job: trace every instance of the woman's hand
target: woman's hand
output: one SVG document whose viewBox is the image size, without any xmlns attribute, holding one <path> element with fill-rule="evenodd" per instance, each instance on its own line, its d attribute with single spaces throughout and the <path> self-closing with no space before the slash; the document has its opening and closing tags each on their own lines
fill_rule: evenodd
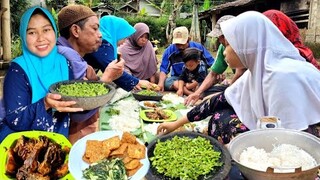
<svg viewBox="0 0 320 180">
<path fill-rule="evenodd" d="M 176 93 L 178 96 L 183 96 L 183 89 L 178 89 Z"/>
<path fill-rule="evenodd" d="M 182 117 L 176 121 L 172 122 L 165 122 L 160 124 L 157 129 L 157 134 L 160 135 L 164 135 L 169 133 L 173 131 L 187 123 L 189 123 L 189 121 L 187 117 L 188 116 L 184 116 Z"/>
<path fill-rule="evenodd" d="M 138 84 L 136 85 L 134 89 L 137 90 L 141 90 L 143 88 L 147 89 L 151 89 L 153 87 L 152 84 L 154 84 L 146 80 L 139 80 Z"/>
<path fill-rule="evenodd" d="M 161 123 L 158 127 L 157 130 L 157 134 L 160 135 L 164 135 L 169 133 L 175 130 L 176 128 L 174 124 L 174 122 L 163 122 L 165 123 Z"/>
<path fill-rule="evenodd" d="M 185 100 L 184 104 L 187 105 L 192 105 L 197 102 L 200 98 L 200 94 L 196 92 L 195 92 L 191 94 L 185 99 Z"/>
<path fill-rule="evenodd" d="M 51 108 L 55 109 L 60 112 L 74 112 L 83 111 L 83 109 L 81 108 L 76 108 L 70 107 L 75 104 L 77 103 L 74 101 L 61 101 L 61 95 L 57 94 L 48 93 L 44 99 L 44 102 L 46 110 L 50 109 Z"/>
<path fill-rule="evenodd" d="M 115 60 L 110 63 L 109 64 L 106 68 L 100 80 L 108 83 L 113 81 L 114 80 L 119 78 L 123 73 L 124 69 L 124 65 L 125 61 L 122 59 L 120 59 L 120 61 Z"/>
</svg>

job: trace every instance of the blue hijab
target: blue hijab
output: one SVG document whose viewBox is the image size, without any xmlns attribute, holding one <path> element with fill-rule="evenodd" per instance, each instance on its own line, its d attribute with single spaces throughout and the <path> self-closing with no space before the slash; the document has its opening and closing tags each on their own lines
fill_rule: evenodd
<svg viewBox="0 0 320 180">
<path fill-rule="evenodd" d="M 22 48 L 23 54 L 12 61 L 20 65 L 25 72 L 29 79 L 30 84 L 32 89 L 32 103 L 36 102 L 47 94 L 49 88 L 52 84 L 69 78 L 69 71 L 66 58 L 58 53 L 56 45 L 48 55 L 44 57 L 40 57 L 30 52 L 27 46 L 26 38 L 28 25 L 31 17 L 36 10 L 42 11 L 47 17 L 51 23 L 53 27 L 57 38 L 57 30 L 55 22 L 50 12 L 43 8 L 38 6 L 36 6 L 27 10 L 23 15 L 20 22 L 20 35 L 22 43 Z"/>
<path fill-rule="evenodd" d="M 126 38 L 135 33 L 136 29 L 135 31 L 134 27 L 129 24 L 125 19 L 111 15 L 106 15 L 108 16 L 103 16 L 100 20 L 100 30 L 102 34 L 102 39 L 106 40 L 107 41 L 113 46 L 114 50 L 114 59 L 118 58 L 117 57 L 117 42 L 122 39 Z"/>
</svg>

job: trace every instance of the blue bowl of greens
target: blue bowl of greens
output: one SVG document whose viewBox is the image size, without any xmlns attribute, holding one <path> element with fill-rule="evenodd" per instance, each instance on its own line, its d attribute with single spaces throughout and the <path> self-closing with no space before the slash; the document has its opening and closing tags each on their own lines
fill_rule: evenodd
<svg viewBox="0 0 320 180">
<path fill-rule="evenodd" d="M 147 152 L 150 163 L 150 167 L 146 177 L 147 179 L 158 180 L 164 180 L 168 179 L 172 180 L 187 179 L 198 179 L 205 180 L 203 179 L 218 180 L 225 179 L 228 175 L 231 168 L 231 157 L 227 149 L 220 143 L 217 140 L 210 136 L 194 132 L 186 131 L 182 131 L 180 132 L 175 132 L 159 137 L 151 142 L 147 147 Z"/>
<path fill-rule="evenodd" d="M 76 101 L 76 104 L 72 106 L 74 107 L 79 107 L 84 109 L 85 110 L 91 110 L 97 108 L 106 104 L 109 102 L 115 93 L 115 89 L 114 87 L 110 85 L 100 81 L 80 80 L 66 80 L 68 81 L 64 81 L 58 82 L 50 86 L 49 91 L 52 93 L 59 94 L 62 96 L 61 100 L 66 101 Z"/>
</svg>

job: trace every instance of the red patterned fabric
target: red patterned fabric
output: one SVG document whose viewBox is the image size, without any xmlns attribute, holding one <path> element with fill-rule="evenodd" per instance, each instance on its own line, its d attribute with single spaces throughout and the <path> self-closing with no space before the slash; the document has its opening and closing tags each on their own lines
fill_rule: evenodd
<svg viewBox="0 0 320 180">
<path fill-rule="evenodd" d="M 277 10 L 269 10 L 262 13 L 266 16 L 277 26 L 285 37 L 292 42 L 295 47 L 299 50 L 301 56 L 303 56 L 306 60 L 307 61 L 314 65 L 316 68 L 320 70 L 320 66 L 317 61 L 314 57 L 312 51 L 302 43 L 302 39 L 299 32 L 299 29 L 293 20 L 292 20 L 286 15 L 282 12 Z"/>
</svg>

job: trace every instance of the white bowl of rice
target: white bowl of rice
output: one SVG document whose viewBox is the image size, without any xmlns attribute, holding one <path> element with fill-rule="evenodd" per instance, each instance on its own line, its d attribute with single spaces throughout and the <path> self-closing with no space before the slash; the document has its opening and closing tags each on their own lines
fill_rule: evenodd
<svg viewBox="0 0 320 180">
<path fill-rule="evenodd" d="M 283 129 L 279 129 L 262 129 L 249 131 L 241 134 L 232 139 L 228 147 L 230 154 L 244 176 L 248 179 L 258 180 L 269 179 L 275 180 L 294 179 L 305 180 L 314 179 L 317 177 L 317 173 L 320 166 L 320 139 L 308 133 L 295 130 Z"/>
</svg>

